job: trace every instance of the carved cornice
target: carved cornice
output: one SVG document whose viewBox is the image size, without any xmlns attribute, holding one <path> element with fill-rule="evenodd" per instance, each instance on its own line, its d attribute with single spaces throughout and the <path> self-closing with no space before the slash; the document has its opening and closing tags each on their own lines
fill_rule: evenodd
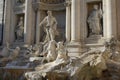
<svg viewBox="0 0 120 80">
<path fill-rule="evenodd" d="M 64 0 L 38 0 L 41 2 L 48 4 L 55 4 L 64 3 L 66 1 Z"/>
<path fill-rule="evenodd" d="M 56 10 L 57 11 L 61 10 L 65 10 L 65 8 L 64 3 L 54 4 L 49 4 L 41 2 L 36 2 L 38 3 L 33 3 L 33 7 L 35 11 L 36 9 L 41 10 Z"/>
<path fill-rule="evenodd" d="M 84 0 L 87 2 L 96 2 L 101 1 L 103 0 Z"/>
<path fill-rule="evenodd" d="M 21 4 L 23 5 L 15 6 L 14 7 L 14 11 L 16 14 L 19 13 L 24 13 L 25 8 L 25 4 Z"/>
</svg>

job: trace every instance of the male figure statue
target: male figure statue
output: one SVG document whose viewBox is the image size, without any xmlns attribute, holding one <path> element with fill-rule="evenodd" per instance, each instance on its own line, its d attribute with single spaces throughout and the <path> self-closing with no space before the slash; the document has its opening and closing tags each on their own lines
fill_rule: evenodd
<svg viewBox="0 0 120 80">
<path fill-rule="evenodd" d="M 40 27 L 43 26 L 44 26 L 45 31 L 46 35 L 45 40 L 44 42 L 48 42 L 49 41 L 54 40 L 57 33 L 56 26 L 57 28 L 57 23 L 56 18 L 52 16 L 52 12 L 50 11 L 47 12 L 48 16 L 47 15 L 39 25 Z"/>
</svg>

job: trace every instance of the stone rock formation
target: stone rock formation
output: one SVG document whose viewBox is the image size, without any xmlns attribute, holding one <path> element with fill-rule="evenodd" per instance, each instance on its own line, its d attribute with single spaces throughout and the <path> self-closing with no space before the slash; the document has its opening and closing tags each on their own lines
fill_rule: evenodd
<svg viewBox="0 0 120 80">
<path fill-rule="evenodd" d="M 64 47 L 62 42 L 58 42 L 58 45 L 56 50 L 57 52 L 57 56 L 56 60 L 55 60 L 51 62 L 46 63 L 36 67 L 36 71 L 26 73 L 25 75 L 28 80 L 34 80 L 33 78 L 39 79 L 42 80 L 46 79 L 51 80 L 84 80 L 107 80 L 105 79 L 112 80 L 118 80 L 120 79 L 118 75 L 119 75 L 119 72 L 117 71 L 115 71 L 115 73 L 113 68 L 116 68 L 116 70 L 119 70 L 120 62 L 119 64 L 119 60 L 120 52 L 115 49 L 119 47 L 118 46 L 114 44 L 117 44 L 116 40 L 113 38 L 106 42 L 106 43 L 104 47 L 94 48 L 91 49 L 85 53 L 78 57 L 72 58 L 74 57 L 68 57 L 67 54 L 66 48 Z M 110 78 L 108 78 L 110 74 L 111 75 L 113 76 Z M 54 77 L 52 76 L 50 75 L 54 75 Z M 104 77 L 107 76 L 107 78 Z M 111 74 L 114 73 L 116 74 Z M 37 75 L 38 77 L 35 76 Z M 110 72 L 112 73 L 109 73 Z"/>
</svg>

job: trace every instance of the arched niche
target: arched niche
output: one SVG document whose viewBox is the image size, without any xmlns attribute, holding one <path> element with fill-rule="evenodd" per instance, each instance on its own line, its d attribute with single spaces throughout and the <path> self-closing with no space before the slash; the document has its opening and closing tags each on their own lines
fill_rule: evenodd
<svg viewBox="0 0 120 80">
<path fill-rule="evenodd" d="M 35 33 L 36 39 L 35 37 L 36 41 L 35 39 L 36 43 L 37 43 L 41 42 L 43 38 L 43 32 L 42 31 L 44 30 L 40 30 L 38 27 L 39 23 L 43 20 L 46 15 L 47 17 L 47 12 L 48 10 L 52 11 L 53 15 L 56 19 L 58 23 L 57 28 L 59 32 L 59 36 L 56 36 L 56 41 L 66 40 L 65 39 L 65 32 L 66 18 L 66 7 L 64 5 L 64 0 L 41 0 L 33 3 L 33 7 L 36 13 L 36 23 L 37 21 L 36 26 L 36 35 Z"/>
</svg>

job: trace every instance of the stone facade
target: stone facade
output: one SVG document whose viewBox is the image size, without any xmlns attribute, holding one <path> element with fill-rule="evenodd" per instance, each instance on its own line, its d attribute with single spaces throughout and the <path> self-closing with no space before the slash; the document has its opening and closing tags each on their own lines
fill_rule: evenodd
<svg viewBox="0 0 120 80">
<path fill-rule="evenodd" d="M 119 7 L 120 0 L 5 0 L 4 28 L 3 31 L 3 44 L 4 48 L 0 52 L 0 80 L 8 80 L 13 78 L 13 76 L 15 80 L 27 80 L 25 79 L 32 80 L 72 80 L 120 80 L 119 72 L 120 62 L 120 22 L 119 24 L 120 18 L 120 11 Z M 33 72 L 27 72 L 32 71 Z M 50 75 L 55 75 L 53 76 Z"/>
<path fill-rule="evenodd" d="M 90 46 L 92 47 L 97 46 L 101 46 L 104 44 L 105 40 L 107 40 L 113 36 L 114 36 L 117 38 L 119 38 L 120 37 L 119 28 L 120 28 L 119 21 L 120 10 L 118 9 L 119 5 L 119 0 L 65 0 L 25 0 L 25 2 L 21 3 L 16 3 L 16 1 L 14 0 L 6 0 L 6 5 L 7 5 L 5 9 L 6 11 L 5 18 L 4 37 L 3 43 L 8 42 L 12 44 L 16 43 L 15 40 L 16 39 L 15 36 L 14 30 L 16 25 L 17 25 L 19 17 L 23 16 L 24 18 L 24 41 L 22 42 L 21 43 L 29 45 L 32 44 L 39 43 L 42 39 L 42 32 L 38 26 L 39 24 L 46 15 L 47 10 L 52 10 L 53 12 L 53 14 L 56 18 L 58 22 L 58 29 L 60 33 L 60 37 L 57 38 L 58 42 L 60 40 L 66 40 L 66 41 L 68 44 L 68 48 L 71 54 L 72 53 L 80 53 L 82 49 L 83 51 L 85 51 L 81 48 L 85 46 Z M 90 37 L 88 36 L 89 32 L 89 27 L 87 23 L 87 19 L 89 14 L 92 9 L 93 5 L 98 5 L 99 9 L 101 6 L 102 14 L 103 14 L 102 17 L 101 21 L 102 27 L 102 31 L 101 35 L 94 35 Z"/>
</svg>

